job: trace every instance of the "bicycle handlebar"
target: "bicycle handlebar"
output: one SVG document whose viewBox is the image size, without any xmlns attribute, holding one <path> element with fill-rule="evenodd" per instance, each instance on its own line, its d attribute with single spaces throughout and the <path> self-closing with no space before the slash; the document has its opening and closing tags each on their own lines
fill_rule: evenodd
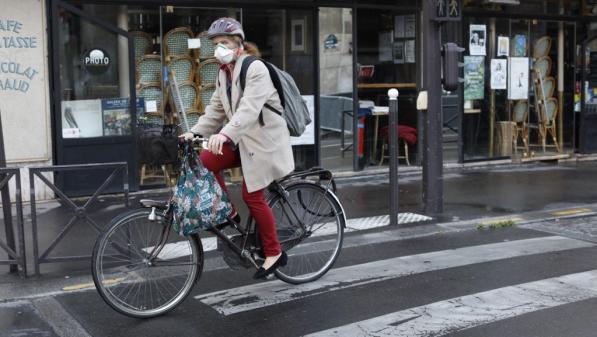
<svg viewBox="0 0 597 337">
<path fill-rule="evenodd" d="M 209 139 L 199 136 L 200 135 L 196 135 L 193 139 L 189 140 L 183 138 L 179 138 L 179 147 L 187 143 L 192 143 L 197 144 L 206 142 Z"/>
</svg>

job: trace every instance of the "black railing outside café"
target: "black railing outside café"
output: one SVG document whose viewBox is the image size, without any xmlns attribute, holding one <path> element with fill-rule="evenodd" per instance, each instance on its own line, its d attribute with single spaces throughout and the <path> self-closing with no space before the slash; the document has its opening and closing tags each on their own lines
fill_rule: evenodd
<svg viewBox="0 0 597 337">
<path fill-rule="evenodd" d="M 110 185 L 119 173 L 122 174 L 123 182 L 124 202 L 124 206 L 128 208 L 128 195 L 129 191 L 128 178 L 128 165 L 125 161 L 115 163 L 107 163 L 68 165 L 33 167 L 29 168 L 30 193 L 33 248 L 33 255 L 35 274 L 40 275 L 40 264 L 45 263 L 87 260 L 91 259 L 89 255 L 56 256 L 50 257 L 50 253 L 55 249 L 58 244 L 62 242 L 66 235 L 74 226 L 78 220 L 82 220 L 95 230 L 98 234 L 102 232 L 103 227 L 91 218 L 88 213 L 89 208 Z M 37 217 L 35 180 L 36 176 L 38 178 L 57 195 L 60 200 L 69 208 L 72 216 L 40 256 L 39 252 L 38 229 L 38 221 Z M 70 198 L 46 177 L 42 173 L 49 172 L 56 173 L 70 171 L 75 171 L 79 172 L 87 170 L 106 170 L 112 169 L 111 173 L 86 202 L 83 206 L 79 206 Z"/>
<path fill-rule="evenodd" d="M 23 212 L 21 189 L 21 178 L 19 168 L 0 168 L 0 186 L 4 219 L 5 231 L 5 241 L 0 240 L 0 249 L 9 255 L 6 260 L 0 260 L 0 265 L 10 265 L 10 272 L 19 272 L 22 277 L 27 275 L 25 252 Z M 8 184 L 13 177 L 15 184 L 16 222 L 13 222 L 12 209 Z"/>
</svg>

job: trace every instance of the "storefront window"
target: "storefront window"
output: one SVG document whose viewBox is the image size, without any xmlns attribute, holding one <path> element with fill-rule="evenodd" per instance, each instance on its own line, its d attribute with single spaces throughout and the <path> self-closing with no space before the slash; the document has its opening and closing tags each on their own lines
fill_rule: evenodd
<svg viewBox="0 0 597 337">
<path fill-rule="evenodd" d="M 263 59 L 270 62 L 289 73 L 293 78 L 311 113 L 313 122 L 308 126 L 303 136 L 290 138 L 292 143 L 296 169 L 301 170 L 316 166 L 317 160 L 315 125 L 315 79 L 314 72 L 313 11 L 296 9 L 288 10 L 265 10 L 252 8 L 243 8 L 242 23 L 248 41 L 253 42 L 259 49 Z"/>
<path fill-rule="evenodd" d="M 357 147 L 358 165 L 361 169 L 372 164 L 387 163 L 388 149 L 387 143 L 388 135 L 388 100 L 387 93 L 390 88 L 399 88 L 399 124 L 401 128 L 400 147 L 400 154 L 408 165 L 416 152 L 417 134 L 417 114 L 415 106 L 416 95 L 417 57 L 417 22 L 415 12 L 398 12 L 385 10 L 359 9 L 357 15 L 358 43 L 357 56 L 357 86 L 359 102 L 358 121 L 358 142 Z"/>
<path fill-rule="evenodd" d="M 136 144 L 139 182 L 141 188 L 172 184 L 177 170 L 177 134 L 184 132 L 195 124 L 209 102 L 215 89 L 219 65 L 214 56 L 214 47 L 205 33 L 215 19 L 226 16 L 235 18 L 243 24 L 247 41 L 255 44 L 260 51 L 261 57 L 291 74 L 315 117 L 315 93 L 313 29 L 313 10 L 259 10 L 255 9 L 186 7 L 172 6 L 96 5 L 76 4 L 76 8 L 114 28 L 109 31 L 73 16 L 63 14 L 59 37 L 60 61 L 60 78 L 62 89 L 61 112 L 64 138 L 81 138 L 132 135 L 129 101 L 132 83 L 137 97 L 136 132 L 137 139 L 131 144 Z M 297 170 L 316 166 L 317 158 L 315 130 L 313 122 L 302 137 L 292 140 Z M 134 54 L 134 64 L 128 64 L 128 39 L 113 33 L 114 29 L 130 33 Z M 240 170 L 230 171 L 231 178 L 239 177 Z M 133 67 L 134 79 L 128 75 Z"/>
<path fill-rule="evenodd" d="M 128 51 L 128 43 L 126 39 L 112 31 L 64 11 L 60 17 L 58 38 L 59 52 L 61 95 L 62 137 L 66 139 L 77 138 L 90 138 L 131 135 L 131 122 L 129 104 L 130 93 Z M 112 11 L 109 20 L 117 22 L 122 19 L 122 12 Z M 88 10 L 94 11 L 96 6 L 89 6 Z"/>
<path fill-rule="evenodd" d="M 541 20 L 516 20 L 488 18 L 481 20 L 470 19 L 465 27 L 468 48 L 465 59 L 464 114 L 464 150 L 465 160 L 505 157 L 511 156 L 524 159 L 540 158 L 562 154 L 571 145 L 574 132 L 574 54 L 566 51 L 566 46 L 574 46 L 575 25 Z"/>
</svg>

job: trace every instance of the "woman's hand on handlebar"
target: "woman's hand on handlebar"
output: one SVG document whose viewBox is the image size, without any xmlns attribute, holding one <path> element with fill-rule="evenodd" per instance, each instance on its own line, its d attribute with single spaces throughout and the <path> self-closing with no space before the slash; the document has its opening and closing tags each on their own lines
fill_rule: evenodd
<svg viewBox="0 0 597 337">
<path fill-rule="evenodd" d="M 181 146 L 188 143 L 197 143 L 204 142 L 205 145 L 206 140 L 200 135 L 195 133 L 190 132 L 186 133 L 180 134 L 178 138 L 179 146 Z"/>
<path fill-rule="evenodd" d="M 207 149 L 211 152 L 218 155 L 222 155 L 223 154 L 222 150 L 223 146 L 227 141 L 228 143 L 228 138 L 225 136 L 221 134 L 215 134 L 210 137 L 207 145 Z"/>
<path fill-rule="evenodd" d="M 179 139 L 182 140 L 186 141 L 190 141 L 194 139 L 196 135 L 195 134 L 191 132 L 186 132 L 188 133 L 184 133 L 179 136 Z"/>
</svg>

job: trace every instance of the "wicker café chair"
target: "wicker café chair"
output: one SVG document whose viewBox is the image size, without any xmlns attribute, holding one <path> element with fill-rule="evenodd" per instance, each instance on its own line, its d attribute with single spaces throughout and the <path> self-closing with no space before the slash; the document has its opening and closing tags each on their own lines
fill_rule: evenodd
<svg viewBox="0 0 597 337">
<path fill-rule="evenodd" d="M 547 77 L 542 80 L 543 82 L 543 91 L 544 99 L 550 98 L 553 97 L 556 85 L 556 81 L 554 77 Z"/>
<path fill-rule="evenodd" d="M 561 152 L 557 138 L 557 126 L 556 119 L 558 111 L 558 103 L 557 99 L 552 97 L 545 100 L 543 109 L 540 109 L 540 112 L 544 112 L 539 114 L 540 118 L 538 122 L 539 135 L 541 140 L 543 151 L 545 153 L 547 145 L 546 143 L 548 135 L 551 135 L 554 146 L 558 152 Z"/>
<path fill-rule="evenodd" d="M 160 55 L 144 55 L 137 64 L 137 83 L 141 85 L 145 84 L 154 83 L 161 83 L 162 64 Z"/>
<path fill-rule="evenodd" d="M 163 114 L 162 105 L 163 95 L 162 90 L 159 83 L 150 83 L 141 85 L 137 92 L 137 96 L 144 99 L 147 105 L 147 101 L 156 101 L 157 108 L 157 112 L 145 112 L 142 119 L 144 123 L 163 124 Z"/>
<path fill-rule="evenodd" d="M 143 56 L 151 53 L 152 41 L 152 37 L 145 32 L 141 31 L 132 31 L 128 32 L 133 36 L 134 43 L 134 47 L 135 59 L 138 62 Z"/>
<path fill-rule="evenodd" d="M 182 100 L 182 110 L 187 111 L 196 110 L 199 102 L 199 98 L 198 91 L 197 87 L 194 82 L 188 81 L 178 82 L 178 91 L 180 95 L 180 99 Z M 170 107 L 172 111 L 178 112 L 179 110 L 176 105 L 178 102 L 175 93 L 171 92 L 172 98 L 170 101 Z"/>
<path fill-rule="evenodd" d="M 545 56 L 538 58 L 534 63 L 533 68 L 536 74 L 540 75 L 543 78 L 550 76 L 552 66 L 552 62 L 551 58 L 547 56 Z"/>
<path fill-rule="evenodd" d="M 196 109 L 188 109 L 190 110 L 186 111 L 186 116 L 189 128 L 191 128 L 195 125 L 196 125 L 199 119 L 199 118 L 203 113 Z M 185 127 L 183 127 L 183 130 L 187 131 Z M 182 119 L 180 122 L 182 123 Z"/>
<path fill-rule="evenodd" d="M 214 57 L 214 53 L 215 47 L 211 41 L 211 40 L 207 38 L 207 32 L 197 33 L 197 38 L 201 39 L 200 40 L 201 46 L 199 50 L 199 59 L 202 60 L 208 59 Z"/>
<path fill-rule="evenodd" d="M 183 108 L 187 111 L 196 109 L 198 101 L 198 91 L 196 85 L 192 82 L 186 81 L 179 84 L 179 89 L 183 105 Z"/>
<path fill-rule="evenodd" d="M 151 129 L 163 130 L 164 120 L 162 105 L 163 94 L 159 83 L 151 83 L 143 85 L 138 89 L 137 96 L 144 99 L 147 105 L 147 101 L 156 101 L 157 105 L 157 112 L 145 112 L 138 118 L 140 130 Z M 156 163 L 155 155 L 151 152 L 152 147 L 147 144 L 141 143 L 142 148 L 141 151 L 142 155 L 140 173 L 140 184 L 144 185 L 147 180 L 163 179 L 164 183 L 168 185 L 170 181 L 169 174 L 165 164 Z M 141 136 L 144 136 L 142 131 Z"/>
<path fill-rule="evenodd" d="M 200 89 L 200 95 L 199 110 L 204 111 L 206 106 L 208 106 L 215 91 L 215 84 L 207 84 L 209 85 L 201 86 Z"/>
<path fill-rule="evenodd" d="M 537 59 L 539 58 L 548 56 L 551 48 L 552 40 L 549 36 L 545 36 L 543 37 L 538 39 L 535 43 L 533 49 L 533 58 Z"/>
<path fill-rule="evenodd" d="M 196 75 L 196 71 L 194 61 L 190 56 L 173 56 L 168 64 L 169 70 L 174 73 L 178 81 L 194 81 Z"/>
<path fill-rule="evenodd" d="M 167 60 L 174 56 L 180 56 L 191 55 L 191 51 L 188 47 L 188 39 L 192 38 L 194 34 L 190 28 L 186 27 L 178 27 L 180 28 L 175 28 L 166 33 L 164 37 L 164 52 L 167 56 Z"/>
<path fill-rule="evenodd" d="M 197 74 L 198 78 L 198 83 L 203 86 L 214 84 L 215 85 L 219 71 L 220 66 L 216 59 L 210 59 L 204 61 L 200 63 Z"/>
<path fill-rule="evenodd" d="M 513 145 L 515 153 L 517 153 L 518 147 L 518 139 L 521 139 L 523 143 L 523 147 L 525 155 L 529 155 L 529 128 L 528 121 L 529 105 L 527 100 L 520 100 L 515 103 L 512 112 L 512 120 L 514 124 Z"/>
</svg>

